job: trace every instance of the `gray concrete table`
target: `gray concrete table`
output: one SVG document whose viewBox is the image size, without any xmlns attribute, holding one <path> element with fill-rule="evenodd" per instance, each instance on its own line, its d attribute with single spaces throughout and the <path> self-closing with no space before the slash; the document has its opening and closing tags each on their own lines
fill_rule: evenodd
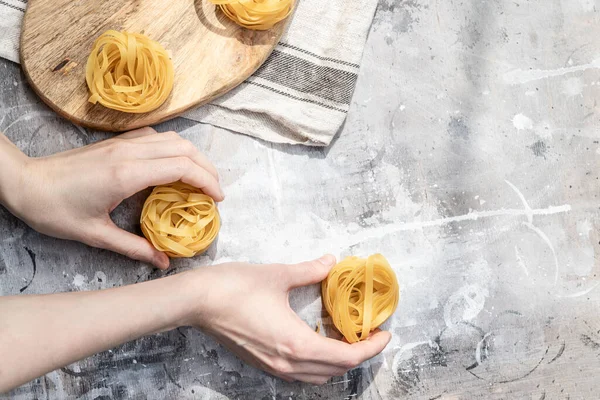
<svg viewBox="0 0 600 400">
<path fill-rule="evenodd" d="M 600 369 L 600 257 L 600 180 L 599 92 L 600 88 L 600 3 L 596 0 L 402 0 L 382 0 L 369 37 L 359 82 L 345 127 L 333 145 L 326 149 L 274 145 L 180 118 L 158 127 L 177 130 L 204 150 L 220 169 L 228 198 L 220 207 L 224 223 L 218 243 L 200 258 L 172 262 L 176 271 L 231 260 L 295 262 L 330 252 L 340 256 L 382 252 L 396 268 L 402 291 L 399 309 L 387 326 L 395 337 L 382 355 L 321 387 L 284 383 L 245 365 L 209 338 L 188 328 L 146 337 L 49 374 L 12 392 L 10 398 L 125 399 L 197 398 L 206 399 L 387 399 L 398 398 L 433 399 L 598 399 Z M 112 253 L 39 235 L 0 208 L 0 295 L 101 289 L 160 277 L 161 273 Z M 74 127 L 48 110 L 27 87 L 17 65 L 0 63 L 0 128 L 29 156 L 41 156 L 91 143 L 110 135 Z M 316 287 L 294 293 L 293 306 L 308 323 L 324 319 Z M 113 217 L 123 227 L 135 231 L 144 192 L 120 205 Z"/>
</svg>

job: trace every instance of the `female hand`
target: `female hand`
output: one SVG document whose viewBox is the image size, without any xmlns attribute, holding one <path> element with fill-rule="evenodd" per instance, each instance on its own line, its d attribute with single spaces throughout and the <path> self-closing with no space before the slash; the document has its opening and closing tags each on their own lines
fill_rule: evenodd
<svg viewBox="0 0 600 400">
<path fill-rule="evenodd" d="M 104 351 L 139 337 L 188 325 L 192 325 L 209 333 L 245 361 L 289 381 L 296 380 L 323 385 L 331 376 L 339 376 L 382 351 L 391 339 L 389 332 L 377 332 L 366 341 L 350 344 L 321 336 L 304 323 L 289 306 L 288 295 L 292 288 L 317 283 L 326 277 L 335 260 L 331 255 L 319 260 L 292 265 L 256 265 L 233 263 L 201 268 L 142 283 L 103 290 L 35 295 L 0 296 L 0 352 L 2 359 L 0 366 L 0 394 L 34 378 L 98 352 Z"/>
<path fill-rule="evenodd" d="M 0 198 L 8 209 L 34 229 L 42 233 L 60 238 L 80 241 L 89 245 L 114 251 L 135 259 L 150 263 L 162 269 L 168 268 L 169 260 L 166 255 L 158 251 L 145 239 L 117 227 L 108 215 L 126 198 L 148 187 L 173 182 L 179 180 L 200 188 L 217 201 L 222 201 L 224 197 L 218 181 L 218 175 L 214 166 L 189 142 L 174 132 L 157 133 L 153 128 L 144 128 L 125 133 L 114 138 L 47 157 L 35 158 L 19 157 L 21 168 L 14 166 L 10 183 L 0 182 L 4 186 L 9 186 L 10 190 L 0 190 Z"/>
<path fill-rule="evenodd" d="M 191 315 L 188 323 L 210 334 L 246 362 L 288 381 L 298 380 L 315 384 L 323 384 L 333 376 L 339 376 L 381 352 L 391 339 L 390 333 L 381 331 L 373 334 L 368 340 L 353 344 L 327 338 L 318 334 L 297 316 L 290 307 L 288 297 L 290 290 L 297 287 L 318 283 L 324 279 L 335 262 L 335 258 L 329 255 L 318 260 L 292 265 L 275 264 L 269 265 L 255 265 L 236 263 L 201 268 L 191 273 L 190 286 L 195 288 L 198 298 L 194 301 L 196 312 Z"/>
</svg>

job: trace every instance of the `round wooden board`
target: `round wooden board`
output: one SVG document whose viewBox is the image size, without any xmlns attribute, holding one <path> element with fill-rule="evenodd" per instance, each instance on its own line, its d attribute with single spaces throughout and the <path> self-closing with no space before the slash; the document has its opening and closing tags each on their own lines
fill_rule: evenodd
<svg viewBox="0 0 600 400">
<path fill-rule="evenodd" d="M 79 125 L 107 131 L 123 131 L 153 124 L 172 118 L 191 108 L 211 101 L 240 84 L 264 62 L 278 42 L 285 27 L 285 20 L 268 31 L 253 31 L 242 28 L 230 20 L 208 0 L 116 0 L 106 1 L 84 0 L 29 0 L 23 23 L 20 46 L 22 67 L 29 82 L 38 95 L 56 112 Z M 131 114 L 107 109 L 99 104 L 93 105 L 88 102 L 89 93 L 85 80 L 85 66 L 95 39 L 108 29 L 142 33 L 159 42 L 171 53 L 175 71 L 175 83 L 171 95 L 160 108 L 146 114 Z"/>
</svg>

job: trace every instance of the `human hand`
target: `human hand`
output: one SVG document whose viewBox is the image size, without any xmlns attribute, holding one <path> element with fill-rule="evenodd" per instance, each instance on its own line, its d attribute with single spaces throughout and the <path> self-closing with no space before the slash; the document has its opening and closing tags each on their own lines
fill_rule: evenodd
<svg viewBox="0 0 600 400">
<path fill-rule="evenodd" d="M 34 229 L 42 233 L 64 239 L 80 241 L 89 245 L 114 251 L 135 259 L 150 263 L 162 269 L 169 268 L 169 258 L 157 250 L 145 239 L 121 229 L 114 224 L 109 215 L 123 200 L 148 187 L 169 183 L 179 180 L 199 188 L 219 202 L 224 199 L 215 167 L 188 141 L 183 139 L 175 132 L 157 133 L 153 128 L 142 128 L 87 146 L 42 158 L 26 158 L 21 167 L 14 170 L 19 179 L 12 179 L 10 191 L 4 191 L 4 203 L 8 209 Z"/>
<path fill-rule="evenodd" d="M 297 316 L 290 307 L 288 297 L 291 289 L 317 283 L 324 279 L 335 262 L 335 258 L 330 255 L 317 260 L 293 265 L 274 264 L 270 265 L 255 265 L 240 263 L 233 263 L 201 268 L 191 272 L 189 282 L 197 298 L 192 302 L 195 310 L 185 323 L 205 331 L 214 337 L 244 361 L 288 381 L 298 380 L 315 384 L 323 384 L 333 376 L 339 376 L 381 352 L 392 338 L 389 332 L 380 331 L 371 335 L 366 341 L 350 344 L 319 335 Z"/>
</svg>

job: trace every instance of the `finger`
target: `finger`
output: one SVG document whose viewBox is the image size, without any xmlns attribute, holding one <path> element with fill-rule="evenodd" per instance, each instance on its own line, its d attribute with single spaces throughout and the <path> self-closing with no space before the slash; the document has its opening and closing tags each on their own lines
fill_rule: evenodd
<svg viewBox="0 0 600 400">
<path fill-rule="evenodd" d="M 123 134 L 116 136 L 116 138 L 123 139 L 132 139 L 140 137 L 144 137 L 152 135 L 156 135 L 157 131 L 150 127 L 143 127 L 145 128 L 141 128 L 123 133 Z"/>
<path fill-rule="evenodd" d="M 323 362 L 338 365 L 347 369 L 355 368 L 363 362 L 375 356 L 383 351 L 391 339 L 391 334 L 386 331 L 380 331 L 374 333 L 365 340 L 351 344 L 317 335 L 319 339 L 314 341 L 311 347 L 313 351 L 311 358 Z"/>
<path fill-rule="evenodd" d="M 296 381 L 297 380 L 291 377 L 292 376 L 284 375 L 280 375 L 268 372 L 272 375 L 285 381 L 289 383 Z"/>
<path fill-rule="evenodd" d="M 183 156 L 188 157 L 199 166 L 205 169 L 218 180 L 219 179 L 217 171 L 213 164 L 194 146 L 194 144 L 187 140 L 179 138 L 180 139 L 165 141 L 144 143 L 136 148 L 137 158 L 142 159 L 155 159 L 176 157 Z"/>
<path fill-rule="evenodd" d="M 109 250 L 126 256 L 130 258 L 151 264 L 162 270 L 169 268 L 169 259 L 167 255 L 155 249 L 150 242 L 143 238 L 126 231 L 118 227 L 110 220 L 100 224 L 96 227 L 94 238 L 86 243 L 92 246 Z"/>
<path fill-rule="evenodd" d="M 293 265 L 285 266 L 288 279 L 286 283 L 289 289 L 318 283 L 325 279 L 330 270 L 335 264 L 336 260 L 334 256 L 328 254 L 317 260 L 315 260 Z"/>
<path fill-rule="evenodd" d="M 218 182 L 213 175 L 195 163 L 189 157 L 174 157 L 154 160 L 137 160 L 131 165 L 123 167 L 123 178 L 125 182 L 135 182 L 135 189 L 134 193 L 144 188 L 171 183 L 180 180 L 183 182 L 198 188 L 218 202 L 224 200 L 224 195 Z"/>
<path fill-rule="evenodd" d="M 327 376 L 312 374 L 308 374 L 296 373 L 298 374 L 293 374 L 287 375 L 291 378 L 295 380 L 316 385 L 322 385 L 328 382 L 331 378 L 331 376 Z"/>
<path fill-rule="evenodd" d="M 296 361 L 294 364 L 294 368 L 295 372 L 300 374 L 319 375 L 332 377 L 333 376 L 340 376 L 344 375 L 347 371 L 347 369 L 330 363 L 317 362 L 313 361 Z"/>
<path fill-rule="evenodd" d="M 157 142 L 182 139 L 176 132 L 172 131 L 167 131 L 165 132 L 157 133 L 153 135 L 140 136 L 132 139 L 132 141 L 136 143 L 146 143 Z"/>
</svg>

